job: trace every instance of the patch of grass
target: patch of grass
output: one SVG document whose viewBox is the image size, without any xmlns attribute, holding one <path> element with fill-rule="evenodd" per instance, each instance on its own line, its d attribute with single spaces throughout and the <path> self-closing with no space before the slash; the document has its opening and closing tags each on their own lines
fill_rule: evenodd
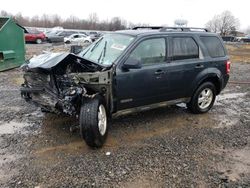
<svg viewBox="0 0 250 188">
<path fill-rule="evenodd" d="M 13 78 L 13 83 L 16 85 L 20 85 L 25 82 L 24 81 L 23 77 L 15 77 L 17 78 Z"/>
<path fill-rule="evenodd" d="M 250 44 L 242 44 L 236 43 L 238 44 L 226 44 L 226 47 L 228 51 L 230 58 L 231 62 L 234 63 L 241 62 L 246 63 L 250 63 Z"/>
</svg>

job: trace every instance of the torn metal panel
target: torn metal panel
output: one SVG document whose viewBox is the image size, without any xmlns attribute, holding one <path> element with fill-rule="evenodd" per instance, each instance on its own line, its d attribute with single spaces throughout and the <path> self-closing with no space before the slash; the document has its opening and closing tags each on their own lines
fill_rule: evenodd
<svg viewBox="0 0 250 188">
<path fill-rule="evenodd" d="M 69 55 L 69 53 L 46 53 L 34 57 L 29 60 L 29 64 L 28 65 L 30 69 L 37 68 L 49 69 L 54 67 L 55 66 L 59 63 Z"/>
<path fill-rule="evenodd" d="M 111 82 L 111 71 L 106 71 L 102 72 L 98 71 L 99 72 L 89 73 L 70 73 L 69 76 L 70 77 L 77 83 L 94 84 L 110 84 Z"/>
<path fill-rule="evenodd" d="M 81 57 L 70 53 L 64 52 L 60 52 L 58 53 L 47 53 L 36 56 L 32 58 L 27 62 L 26 67 L 27 68 L 32 71 L 34 69 L 43 69 L 49 71 L 56 68 L 59 66 L 58 68 L 64 69 L 66 72 L 66 68 L 71 66 L 76 67 L 78 64 L 79 69 L 71 70 L 73 72 L 83 72 L 85 68 L 85 72 L 87 71 L 91 72 L 100 71 L 107 67 L 105 67 L 101 65 L 87 60 L 82 58 Z"/>
<path fill-rule="evenodd" d="M 80 106 L 84 100 L 94 97 L 99 94 L 103 96 L 109 105 L 109 96 L 112 91 L 111 87 L 112 81 L 112 68 L 108 68 L 84 59 L 75 55 L 67 53 L 57 53 L 51 54 L 47 53 L 33 58 L 27 64 L 23 66 L 25 83 L 22 85 L 21 92 L 22 96 L 28 101 L 32 102 L 45 109 L 52 112 L 62 112 L 71 115 L 75 115 L 79 112 Z"/>
</svg>

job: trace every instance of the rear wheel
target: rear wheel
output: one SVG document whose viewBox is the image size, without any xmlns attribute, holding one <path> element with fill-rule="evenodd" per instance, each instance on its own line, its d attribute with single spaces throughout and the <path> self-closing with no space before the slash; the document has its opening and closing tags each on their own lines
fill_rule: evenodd
<svg viewBox="0 0 250 188">
<path fill-rule="evenodd" d="M 107 137 L 108 129 L 108 121 L 107 114 L 104 102 L 99 98 L 95 98 L 85 102 L 84 103 L 81 107 L 80 114 L 80 132 L 83 139 L 84 139 L 88 146 L 92 147 L 97 148 L 101 147 L 105 142 Z"/>
<path fill-rule="evenodd" d="M 202 84 L 201 84 L 194 93 L 191 100 L 187 105 L 191 112 L 198 114 L 199 113 L 204 113 L 209 111 L 212 107 L 214 103 L 216 96 L 216 92 L 214 84 L 210 82 L 206 82 Z"/>
<path fill-rule="evenodd" d="M 88 40 L 84 40 L 84 43 L 87 44 L 92 43 Z"/>
</svg>

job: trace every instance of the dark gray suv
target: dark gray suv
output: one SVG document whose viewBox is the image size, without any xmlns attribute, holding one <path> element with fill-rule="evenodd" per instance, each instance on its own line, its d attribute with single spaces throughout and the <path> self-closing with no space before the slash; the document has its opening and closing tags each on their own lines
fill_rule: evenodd
<svg viewBox="0 0 250 188">
<path fill-rule="evenodd" d="M 24 71 L 24 83 L 21 89 L 21 94 L 24 99 L 40 106 L 45 112 L 64 113 L 79 118 L 80 133 L 88 145 L 92 147 L 101 147 L 105 142 L 108 131 L 108 118 L 125 114 L 185 102 L 192 113 L 205 113 L 211 109 L 216 97 L 226 85 L 229 79 L 230 65 L 229 58 L 221 39 L 217 34 L 211 33 L 204 29 L 197 28 L 163 27 L 151 27 L 147 28 L 137 28 L 106 34 L 77 55 L 68 53 L 43 54 L 32 59 L 22 67 Z"/>
</svg>

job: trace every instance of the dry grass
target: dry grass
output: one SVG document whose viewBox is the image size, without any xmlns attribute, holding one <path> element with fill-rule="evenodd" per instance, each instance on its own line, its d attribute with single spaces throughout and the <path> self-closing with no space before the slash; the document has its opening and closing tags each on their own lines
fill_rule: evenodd
<svg viewBox="0 0 250 188">
<path fill-rule="evenodd" d="M 226 47 L 228 51 L 230 58 L 231 62 L 235 63 L 239 62 L 250 63 L 250 44 L 226 44 Z"/>
</svg>

